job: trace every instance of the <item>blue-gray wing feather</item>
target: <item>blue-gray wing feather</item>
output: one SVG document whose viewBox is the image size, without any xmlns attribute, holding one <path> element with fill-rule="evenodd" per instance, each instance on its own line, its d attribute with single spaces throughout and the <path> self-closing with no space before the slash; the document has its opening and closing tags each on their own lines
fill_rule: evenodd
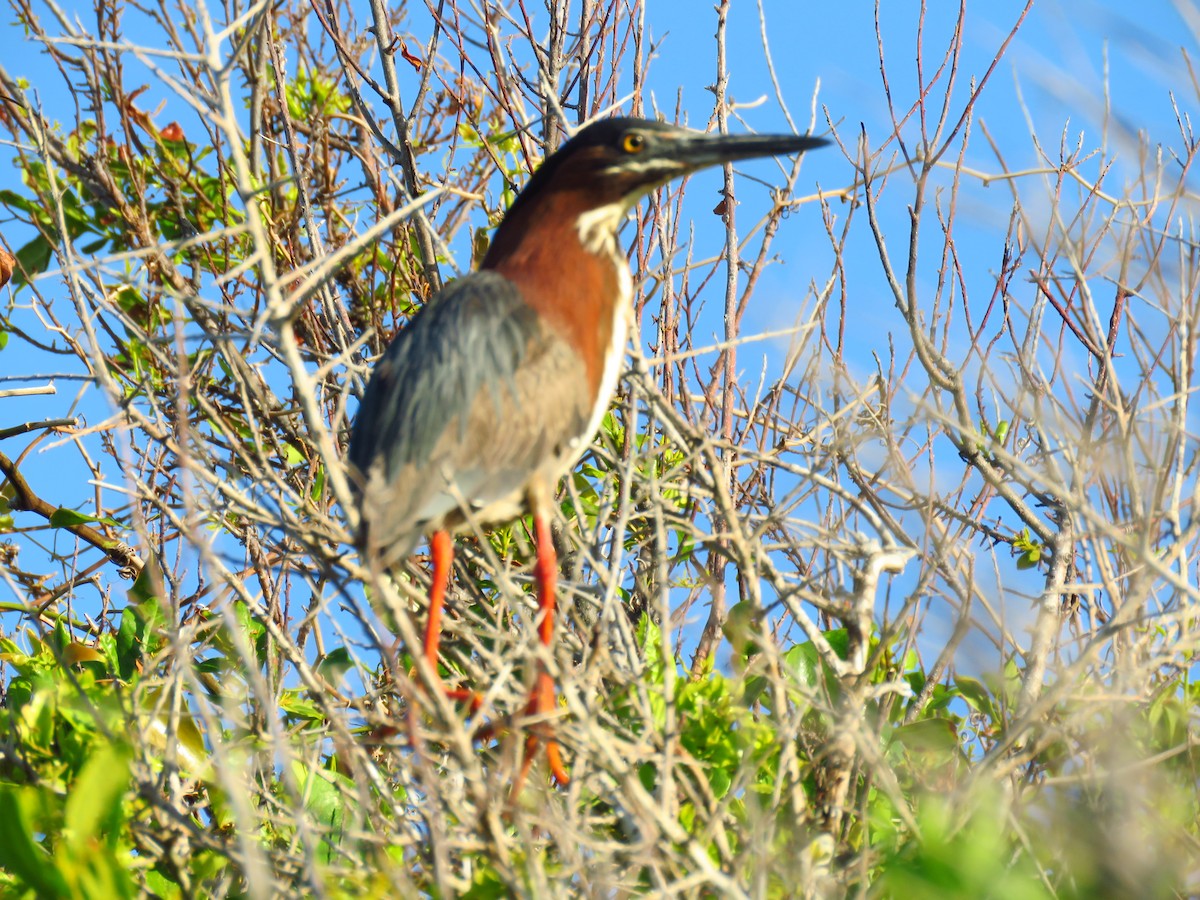
<svg viewBox="0 0 1200 900">
<path fill-rule="evenodd" d="M 480 272 L 454 281 L 438 294 L 400 332 L 377 363 L 362 400 L 351 436 L 349 459 L 363 474 L 380 462 L 389 481 L 402 466 L 426 462 L 446 428 L 456 427 L 464 438 L 470 407 L 484 383 L 510 382 L 524 356 L 531 332 L 536 328 L 536 315 L 521 300 L 517 289 L 507 279 L 490 272 Z"/>
<path fill-rule="evenodd" d="M 583 434 L 592 407 L 581 362 L 559 336 L 548 331 L 511 282 L 494 272 L 479 272 L 451 283 L 422 309 L 384 352 L 368 384 L 351 436 L 349 460 L 355 468 L 364 522 L 363 543 L 384 549 L 390 561 L 410 553 L 423 531 L 462 524 L 461 500 L 481 511 L 500 503 L 509 516 L 507 505 L 550 458 L 561 458 L 563 445 L 591 437 Z"/>
</svg>

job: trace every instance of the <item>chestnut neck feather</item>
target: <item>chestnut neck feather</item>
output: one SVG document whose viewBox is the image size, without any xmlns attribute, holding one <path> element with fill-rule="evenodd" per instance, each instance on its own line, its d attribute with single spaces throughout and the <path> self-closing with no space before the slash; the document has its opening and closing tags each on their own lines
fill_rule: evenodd
<svg viewBox="0 0 1200 900">
<path fill-rule="evenodd" d="M 605 357 L 613 340 L 616 305 L 626 303 L 618 266 L 627 266 L 627 262 L 617 249 L 615 238 L 616 215 L 601 244 L 588 248 L 581 242 L 580 219 L 605 205 L 587 191 L 564 190 L 541 195 L 536 201 L 513 208 L 498 230 L 481 268 L 494 270 L 518 286 L 526 302 L 577 351 L 584 363 L 593 397 L 600 393 Z"/>
</svg>

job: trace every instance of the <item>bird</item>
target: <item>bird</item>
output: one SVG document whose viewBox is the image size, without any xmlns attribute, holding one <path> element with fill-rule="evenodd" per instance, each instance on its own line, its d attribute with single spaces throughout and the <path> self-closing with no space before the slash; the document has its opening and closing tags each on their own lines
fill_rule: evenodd
<svg viewBox="0 0 1200 900">
<path fill-rule="evenodd" d="M 815 135 L 706 133 L 658 121 L 616 116 L 586 125 L 543 161 L 504 214 L 478 270 L 445 284 L 401 329 L 373 367 L 351 430 L 348 458 L 357 495 L 360 551 L 387 571 L 403 563 L 428 535 L 432 568 L 422 652 L 436 674 L 442 611 L 453 563 L 453 534 L 510 522 L 529 512 L 533 520 L 538 641 L 548 647 L 554 635 L 558 565 L 550 527 L 556 485 L 586 451 L 613 399 L 623 364 L 632 316 L 633 279 L 618 237 L 619 227 L 639 200 L 657 187 L 703 168 L 751 158 L 801 153 L 828 143 Z M 556 684 L 540 662 L 525 712 L 544 720 L 556 707 Z M 561 786 L 570 781 L 555 738 L 545 740 L 550 775 Z M 542 741 L 531 730 L 518 783 L 523 781 Z"/>
</svg>

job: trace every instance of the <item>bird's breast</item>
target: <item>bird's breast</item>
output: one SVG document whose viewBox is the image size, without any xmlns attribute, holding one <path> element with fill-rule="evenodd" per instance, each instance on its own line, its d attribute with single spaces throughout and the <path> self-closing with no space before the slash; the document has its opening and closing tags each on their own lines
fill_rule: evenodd
<svg viewBox="0 0 1200 900">
<path fill-rule="evenodd" d="M 594 403 L 577 455 L 570 465 L 574 463 L 594 437 L 613 399 L 623 366 L 633 312 L 632 305 L 632 280 L 628 266 L 624 258 L 614 253 L 613 266 L 618 299 L 607 311 L 607 341 L 603 349 L 603 363 Z"/>
<path fill-rule="evenodd" d="M 490 251 L 487 264 L 519 288 L 524 301 L 535 311 L 540 322 L 577 362 L 571 377 L 579 379 L 586 414 L 574 422 L 565 438 L 548 458 L 543 472 L 557 480 L 576 463 L 594 437 L 611 402 L 620 377 L 632 319 L 633 284 L 627 260 L 617 241 L 617 230 L 629 207 L 626 201 L 595 205 L 591 198 L 560 192 L 525 210 Z"/>
</svg>

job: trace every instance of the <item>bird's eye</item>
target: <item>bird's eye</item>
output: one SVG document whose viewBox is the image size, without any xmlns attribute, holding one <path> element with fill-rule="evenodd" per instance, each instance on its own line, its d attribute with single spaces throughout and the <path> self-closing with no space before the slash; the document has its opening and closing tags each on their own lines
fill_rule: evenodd
<svg viewBox="0 0 1200 900">
<path fill-rule="evenodd" d="M 638 132 L 630 132 L 623 136 L 621 144 L 623 151 L 630 154 L 635 154 L 640 152 L 645 146 L 645 139 L 644 135 Z"/>
</svg>

